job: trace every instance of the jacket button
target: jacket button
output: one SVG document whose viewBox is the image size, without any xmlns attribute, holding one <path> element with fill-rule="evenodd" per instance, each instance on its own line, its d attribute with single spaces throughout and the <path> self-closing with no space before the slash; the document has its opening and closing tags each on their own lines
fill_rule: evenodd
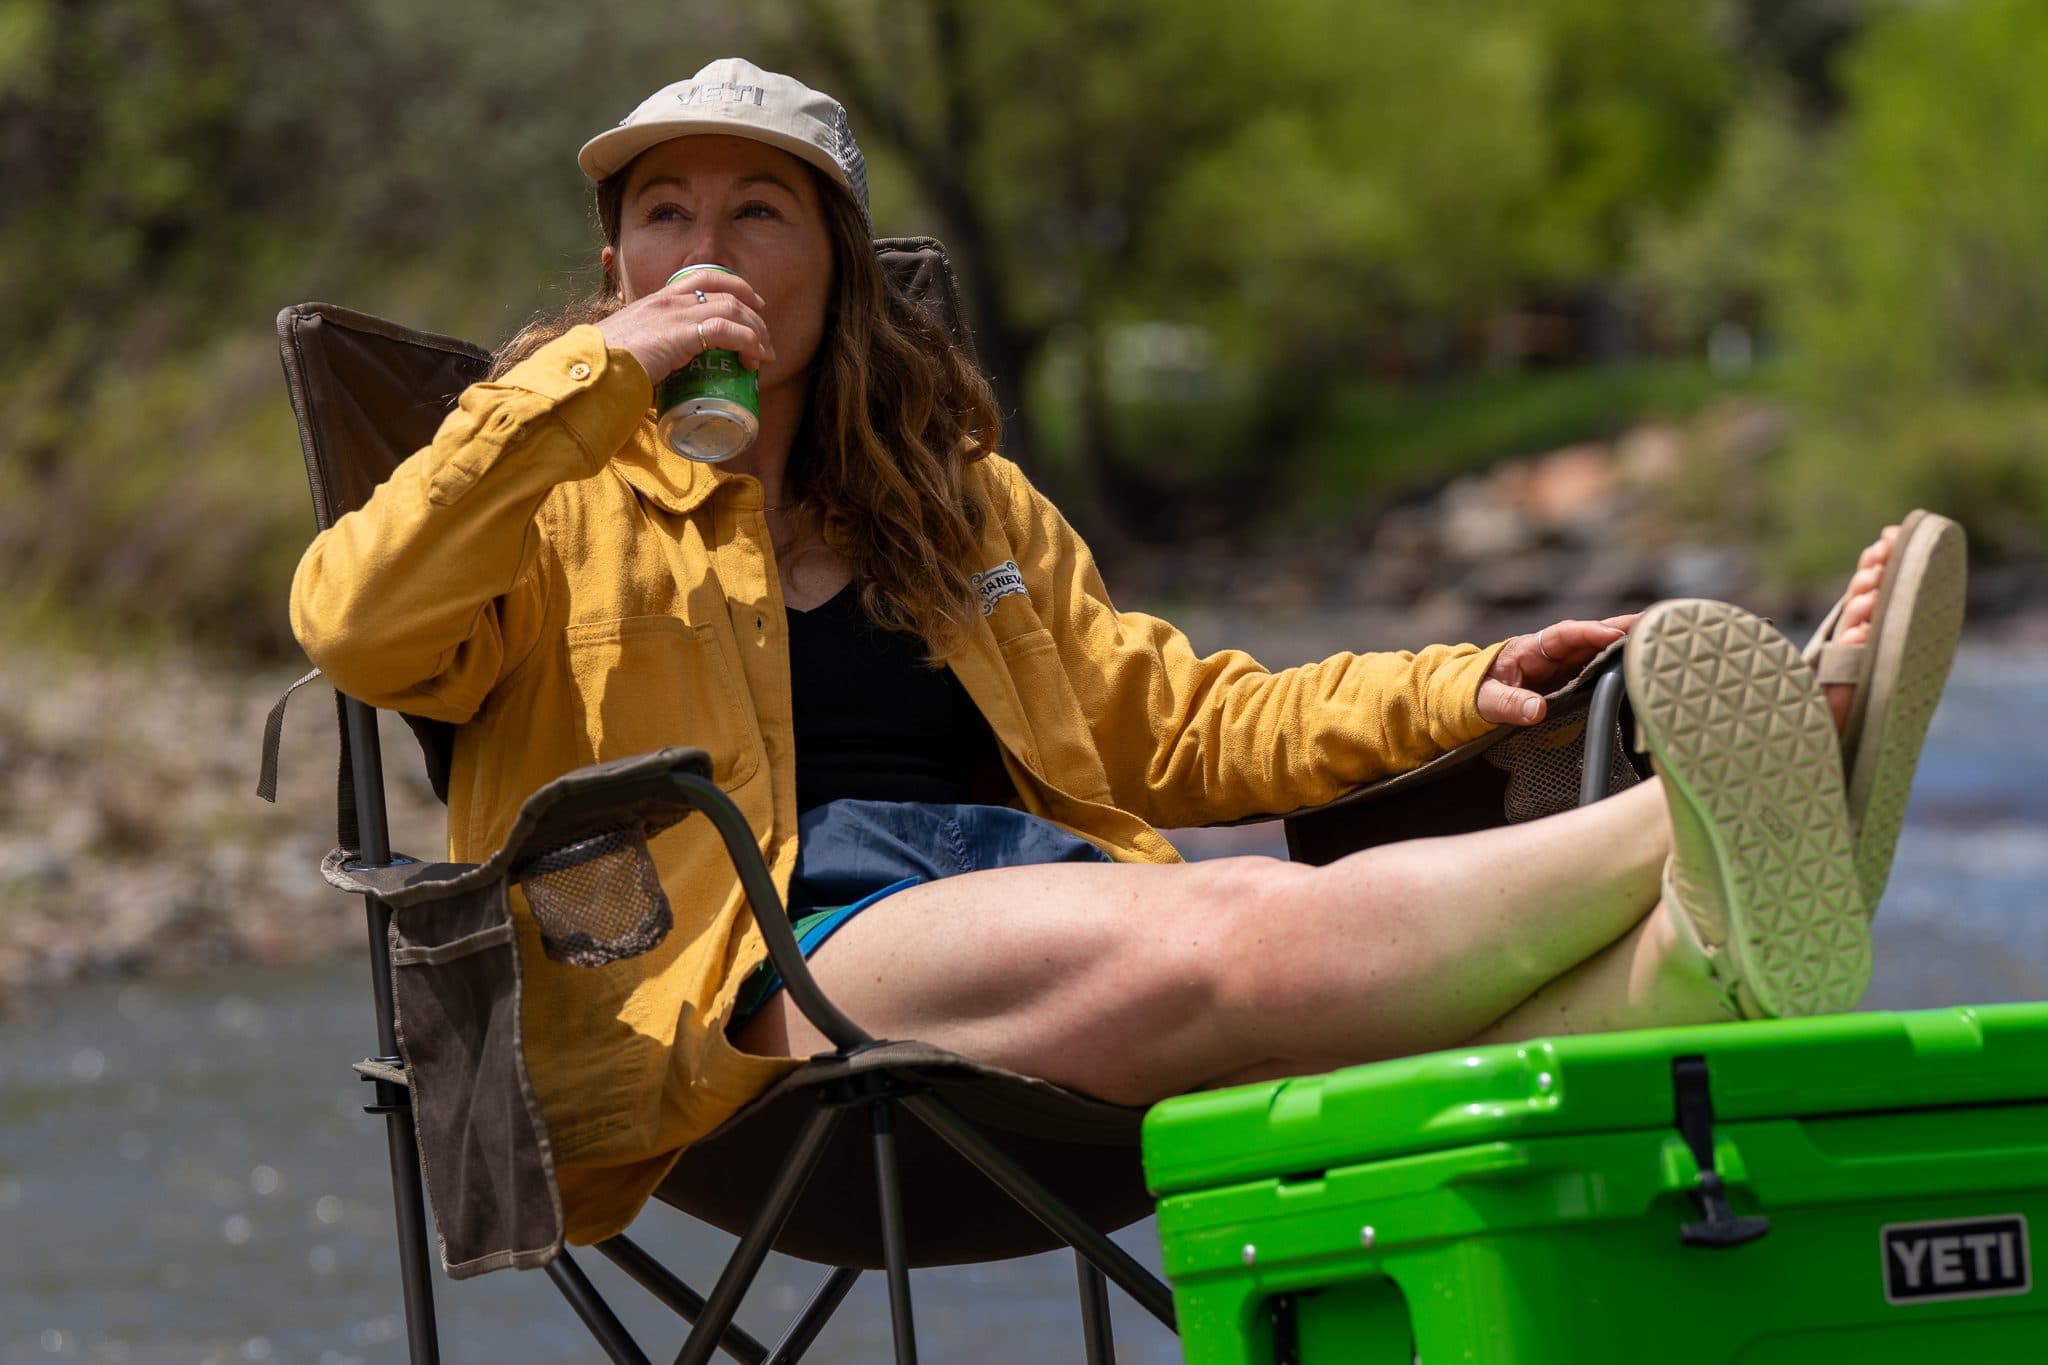
<svg viewBox="0 0 2048 1365">
<path fill-rule="evenodd" d="M 570 367 L 569 374 L 572 380 L 581 381 L 587 379 L 591 373 L 590 365 L 583 362 L 578 362 Z"/>
</svg>

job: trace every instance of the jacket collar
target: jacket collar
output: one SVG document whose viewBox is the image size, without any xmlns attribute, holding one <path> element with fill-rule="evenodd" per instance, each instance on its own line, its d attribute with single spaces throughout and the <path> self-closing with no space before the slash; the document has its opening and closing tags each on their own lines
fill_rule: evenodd
<svg viewBox="0 0 2048 1365">
<path fill-rule="evenodd" d="M 743 482 L 746 486 L 736 491 L 737 506 L 758 505 L 764 500 L 758 482 L 749 477 L 718 473 L 715 466 L 688 460 L 674 454 L 658 441 L 652 421 L 642 423 L 631 439 L 614 454 L 609 467 L 642 497 L 671 513 L 686 515 L 711 498 L 722 485 Z"/>
<path fill-rule="evenodd" d="M 765 499 L 757 481 L 748 476 L 720 474 L 714 466 L 680 458 L 661 445 L 650 420 L 612 457 L 609 467 L 642 497 L 673 514 L 687 514 L 711 499 L 723 485 L 737 485 L 730 494 L 736 509 L 759 507 Z M 974 624 L 946 660 L 1000 736 L 1019 736 L 1024 728 L 1022 704 L 985 616 Z M 1004 556 L 1011 551 L 993 516 L 985 520 L 982 536 L 984 555 Z M 992 495 L 981 465 L 970 466 L 970 489 L 988 506 Z"/>
</svg>

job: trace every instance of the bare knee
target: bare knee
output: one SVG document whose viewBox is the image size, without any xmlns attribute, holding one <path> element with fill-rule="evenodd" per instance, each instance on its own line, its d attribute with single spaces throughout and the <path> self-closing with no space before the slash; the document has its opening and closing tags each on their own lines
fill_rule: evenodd
<svg viewBox="0 0 2048 1365">
<path fill-rule="evenodd" d="M 1278 936 L 1274 921 L 1283 920 L 1290 887 L 1302 881 L 1305 870 L 1267 857 L 1205 861 L 1173 870 L 1170 896 L 1148 901 L 1138 918 L 1113 917 L 1105 923 L 1074 997 L 1082 1007 L 1063 1021 L 1062 1066 L 1086 1066 L 1074 1082 L 1102 1098 L 1146 1104 L 1264 1060 L 1263 1045 L 1237 1023 L 1250 989 L 1244 984 L 1241 959 L 1261 922 Z"/>
<path fill-rule="evenodd" d="M 1286 1039 L 1265 1037 L 1277 1018 L 1320 1008 L 1358 1009 L 1380 993 L 1398 997 L 1407 981 L 1441 968 L 1441 936 L 1427 931 L 1427 870 L 1404 857 L 1363 855 L 1338 868 L 1272 862 L 1264 868 L 1225 869 L 1216 888 L 1217 939 L 1212 951 L 1209 1007 L 1220 1025 L 1284 1050 Z M 1334 989 L 1344 1000 L 1328 998 Z"/>
<path fill-rule="evenodd" d="M 1174 936 L 1160 974 L 1179 986 L 1186 1026 L 1215 1028 L 1245 1037 L 1245 1024 L 1271 1002 L 1267 984 L 1276 963 L 1310 945 L 1299 932 L 1299 910 L 1318 893 L 1320 869 L 1269 858 L 1241 857 L 1193 864 L 1183 916 L 1184 930 Z"/>
</svg>

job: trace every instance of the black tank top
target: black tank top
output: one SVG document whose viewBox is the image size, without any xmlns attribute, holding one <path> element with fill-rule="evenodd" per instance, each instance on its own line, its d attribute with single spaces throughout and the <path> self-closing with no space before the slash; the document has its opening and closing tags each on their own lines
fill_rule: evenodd
<svg viewBox="0 0 2048 1365">
<path fill-rule="evenodd" d="M 799 812 L 838 799 L 964 803 L 976 801 L 980 781 L 998 762 L 993 733 L 951 670 L 927 666 L 921 639 L 874 626 L 862 610 L 857 585 L 851 583 L 829 601 L 809 611 L 787 611 Z"/>
</svg>

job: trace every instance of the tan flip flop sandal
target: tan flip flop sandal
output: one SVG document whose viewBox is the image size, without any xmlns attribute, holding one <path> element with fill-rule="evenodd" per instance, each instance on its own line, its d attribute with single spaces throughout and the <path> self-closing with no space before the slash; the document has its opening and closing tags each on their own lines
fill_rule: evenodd
<svg viewBox="0 0 2048 1365">
<path fill-rule="evenodd" d="M 1803 652 L 1821 684 L 1847 683 L 1857 689 L 1840 743 L 1859 884 L 1867 907 L 1874 912 L 1886 884 L 1921 746 L 1949 672 L 1963 621 L 1967 571 L 1965 534 L 1957 522 L 1917 509 L 1902 522 L 1881 583 L 1866 645 L 1843 645 L 1833 640 L 1847 598 L 1838 601 Z"/>
<path fill-rule="evenodd" d="M 1654 605 L 1628 635 L 1624 670 L 1640 738 L 1664 786 L 1673 830 L 1673 852 L 1664 871 L 1667 909 L 1733 1007 L 1748 1017 L 1786 1017 L 1846 1011 L 1861 999 L 1871 971 L 1868 920 L 1857 883 L 1834 723 L 1803 658 L 1770 625 L 1725 603 L 1683 598 Z"/>
</svg>

